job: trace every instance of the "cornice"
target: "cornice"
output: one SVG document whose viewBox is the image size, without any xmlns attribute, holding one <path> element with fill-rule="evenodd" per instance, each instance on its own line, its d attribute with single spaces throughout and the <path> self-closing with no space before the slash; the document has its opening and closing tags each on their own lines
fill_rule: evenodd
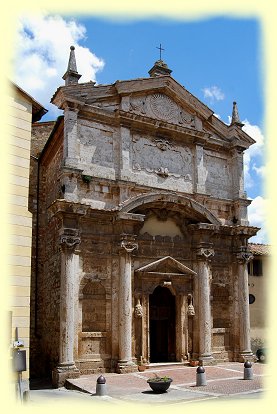
<svg viewBox="0 0 277 414">
<path fill-rule="evenodd" d="M 205 131 L 201 131 L 183 126 L 149 117 L 144 115 L 127 112 L 128 111 L 119 110 L 115 113 L 120 125 L 128 127 L 131 129 L 146 130 L 151 131 L 157 133 L 163 133 L 176 134 L 185 136 L 189 137 L 193 140 L 195 139 L 203 144 L 210 138 L 210 134 Z"/>
</svg>

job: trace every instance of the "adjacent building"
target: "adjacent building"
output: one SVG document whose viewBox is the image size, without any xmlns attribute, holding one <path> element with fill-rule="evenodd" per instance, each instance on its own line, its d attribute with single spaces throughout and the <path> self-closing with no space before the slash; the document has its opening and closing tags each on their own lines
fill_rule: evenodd
<svg viewBox="0 0 277 414">
<path fill-rule="evenodd" d="M 14 349 L 18 347 L 26 352 L 26 371 L 23 371 L 22 380 L 22 392 L 28 391 L 29 387 L 29 355 L 30 333 L 30 301 L 31 267 L 32 223 L 32 216 L 28 209 L 30 162 L 31 136 L 32 123 L 39 121 L 43 115 L 47 112 L 37 101 L 17 85 L 10 83 L 9 104 L 9 112 L 8 123 L 10 132 L 8 148 L 9 180 L 8 193 L 9 210 L 8 214 L 9 254 L 8 267 L 10 291 L 11 296 L 10 303 L 10 328 L 9 337 L 11 348 Z"/>
<path fill-rule="evenodd" d="M 61 386 L 67 378 L 86 373 L 110 371 L 123 373 L 137 370 L 137 363 L 184 361 L 194 357 L 207 364 L 223 361 L 241 361 L 252 358 L 249 310 L 248 263 L 252 256 L 248 246 L 248 239 L 256 234 L 257 228 L 249 226 L 246 209 L 250 203 L 244 190 L 243 175 L 243 153 L 255 141 L 243 131 L 236 102 L 233 106 L 232 120 L 229 126 L 217 118 L 211 110 L 176 81 L 167 65 L 159 59 L 149 71 L 149 77 L 116 82 L 108 85 L 97 85 L 93 82 L 81 83 L 72 46 L 68 66 L 64 77 L 65 85 L 58 88 L 51 102 L 64 111 L 62 116 L 58 118 L 46 143 L 39 129 L 47 131 L 47 124 L 36 128 L 32 145 L 42 146 L 37 165 L 37 179 L 33 180 L 31 189 L 34 223 L 36 227 L 34 243 L 36 262 L 32 274 L 34 303 L 32 308 L 33 350 L 33 367 L 43 376 L 52 372 L 53 384 Z"/>
<path fill-rule="evenodd" d="M 249 288 L 250 323 L 251 347 L 253 352 L 260 348 L 267 346 L 267 342 L 268 316 L 268 302 L 267 298 L 269 285 L 268 281 L 270 253 L 270 246 L 265 244 L 249 243 L 249 249 L 253 256 L 248 264 L 249 282 L 248 280 Z"/>
</svg>

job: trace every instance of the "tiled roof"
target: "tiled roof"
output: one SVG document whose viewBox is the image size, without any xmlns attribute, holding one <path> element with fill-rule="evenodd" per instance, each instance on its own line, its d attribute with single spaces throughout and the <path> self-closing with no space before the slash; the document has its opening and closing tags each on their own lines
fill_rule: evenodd
<svg viewBox="0 0 277 414">
<path fill-rule="evenodd" d="M 253 243 L 249 243 L 248 245 L 251 253 L 255 255 L 269 255 L 270 253 L 270 245 L 264 244 Z"/>
</svg>

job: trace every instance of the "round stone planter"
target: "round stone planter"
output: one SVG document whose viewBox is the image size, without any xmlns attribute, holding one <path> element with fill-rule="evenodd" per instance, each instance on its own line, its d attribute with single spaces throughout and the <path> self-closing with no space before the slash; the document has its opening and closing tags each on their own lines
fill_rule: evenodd
<svg viewBox="0 0 277 414">
<path fill-rule="evenodd" d="M 147 381 L 154 393 L 163 393 L 167 391 L 173 379 L 169 378 L 166 380 L 152 380 L 150 379 Z"/>
<path fill-rule="evenodd" d="M 189 363 L 190 366 L 197 367 L 199 365 L 199 361 L 197 360 L 190 360 Z"/>
</svg>

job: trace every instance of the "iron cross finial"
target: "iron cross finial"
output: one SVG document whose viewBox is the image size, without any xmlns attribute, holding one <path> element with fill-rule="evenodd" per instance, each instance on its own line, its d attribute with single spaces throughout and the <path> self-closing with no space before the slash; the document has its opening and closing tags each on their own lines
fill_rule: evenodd
<svg viewBox="0 0 277 414">
<path fill-rule="evenodd" d="M 160 50 L 160 60 L 162 60 L 161 55 L 162 51 L 166 50 L 162 48 L 160 43 L 160 47 L 155 47 Z"/>
</svg>

